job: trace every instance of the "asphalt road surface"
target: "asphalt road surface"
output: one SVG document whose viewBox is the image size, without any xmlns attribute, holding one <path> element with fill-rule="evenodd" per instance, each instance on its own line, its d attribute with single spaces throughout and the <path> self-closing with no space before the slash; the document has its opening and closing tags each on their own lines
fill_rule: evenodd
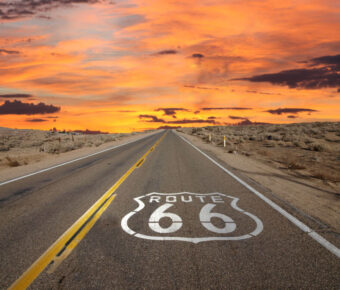
<svg viewBox="0 0 340 290">
<path fill-rule="evenodd" d="M 303 231 L 254 193 L 173 132 L 169 131 L 155 134 L 118 148 L 13 182 L 0 186 L 0 288 L 16 287 L 21 288 L 28 284 L 31 289 L 244 289 L 256 288 L 339 289 L 340 283 L 338 249 L 330 244 L 333 252 Z M 336 245 L 339 241 L 321 232 L 322 236 Z M 227 169 L 228 164 L 218 161 Z M 255 184 L 250 184 L 256 189 L 261 189 Z M 290 212 L 301 220 L 296 212 Z M 310 227 L 318 227 L 305 221 Z"/>
</svg>

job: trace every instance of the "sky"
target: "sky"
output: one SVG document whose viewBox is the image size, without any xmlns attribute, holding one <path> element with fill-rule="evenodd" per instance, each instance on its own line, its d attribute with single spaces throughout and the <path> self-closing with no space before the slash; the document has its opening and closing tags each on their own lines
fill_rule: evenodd
<svg viewBox="0 0 340 290">
<path fill-rule="evenodd" d="M 262 123 L 287 123 L 325 121 L 340 121 L 340 1 L 328 0 L 223 0 L 196 1 L 192 0 L 114 0 L 0 0 L 0 127 L 50 129 L 54 127 L 60 130 L 99 130 L 103 132 L 126 132 L 160 128 Z"/>
</svg>

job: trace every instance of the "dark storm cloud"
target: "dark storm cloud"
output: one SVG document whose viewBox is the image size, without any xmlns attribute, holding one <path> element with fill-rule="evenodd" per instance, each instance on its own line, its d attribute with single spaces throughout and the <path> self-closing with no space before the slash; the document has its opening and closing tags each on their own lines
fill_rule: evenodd
<svg viewBox="0 0 340 290">
<path fill-rule="evenodd" d="M 174 124 L 197 124 L 202 123 L 215 124 L 219 123 L 214 120 L 207 118 L 209 119 L 203 120 L 205 119 L 198 119 L 200 120 L 194 119 L 187 119 L 172 121 L 167 122 L 165 123 Z"/>
<path fill-rule="evenodd" d="M 204 111 L 213 110 L 252 110 L 252 108 L 240 107 L 204 107 L 202 108 L 200 109 L 202 110 L 206 110 Z"/>
<path fill-rule="evenodd" d="M 302 112 L 310 112 L 308 113 L 315 112 L 319 112 L 316 110 L 305 108 L 280 108 L 273 110 L 268 110 L 264 112 L 268 112 L 272 114 L 278 114 L 276 115 L 287 114 L 296 114 Z"/>
<path fill-rule="evenodd" d="M 156 122 L 165 123 L 165 120 L 161 119 L 160 120 L 157 116 L 151 115 L 139 115 L 139 119 L 148 119 L 144 121 L 149 122 Z"/>
<path fill-rule="evenodd" d="M 112 3 L 114 2 L 103 0 L 21 0 L 13 1 L 9 0 L 5 0 L 0 3 L 0 19 L 7 20 L 17 19 L 29 16 L 32 16 L 38 13 L 43 13 L 52 9 L 57 8 L 63 6 L 68 6 L 74 4 L 91 4 L 103 2 Z"/>
<path fill-rule="evenodd" d="M 175 50 L 163 50 L 156 53 L 159 55 L 171 55 L 176 54 L 179 52 Z"/>
<path fill-rule="evenodd" d="M 33 96 L 29 94 L 2 94 L 1 93 L 0 98 L 17 98 L 15 99 L 22 98 L 32 98 Z"/>
<path fill-rule="evenodd" d="M 36 123 L 42 122 L 46 122 L 47 120 L 46 119 L 34 118 L 32 119 L 26 119 L 27 122 L 38 122 Z"/>
<path fill-rule="evenodd" d="M 191 57 L 195 58 L 199 58 L 200 59 L 204 57 L 204 55 L 199 53 L 195 53 L 191 55 L 193 56 Z"/>
<path fill-rule="evenodd" d="M 12 114 L 21 115 L 47 114 L 54 113 L 55 113 L 60 111 L 60 107 L 58 107 L 51 105 L 47 105 L 43 103 L 36 104 L 30 103 L 24 103 L 15 99 L 13 102 L 7 100 L 6 102 L 1 105 L 0 106 L 0 115 Z"/>
<path fill-rule="evenodd" d="M 19 51 L 14 50 L 0 49 L 0 55 L 10 55 L 19 54 Z"/>
<path fill-rule="evenodd" d="M 286 85 L 290 88 L 315 89 L 328 88 L 335 88 L 340 87 L 340 55 L 333 56 L 325 56 L 317 58 L 312 59 L 305 63 L 309 63 L 309 67 L 319 66 L 315 68 L 306 68 L 287 70 L 282 71 L 277 73 L 257 75 L 248 78 L 236 79 L 233 80 L 245 80 L 253 82 L 268 82 L 275 85 Z"/>
<path fill-rule="evenodd" d="M 244 117 L 234 116 L 227 116 L 231 119 L 236 120 L 246 120 L 248 119 Z"/>
<path fill-rule="evenodd" d="M 340 53 L 339 55 L 329 56 L 325 56 L 317 58 L 314 58 L 310 61 L 315 65 L 325 65 L 340 66 Z"/>
<path fill-rule="evenodd" d="M 174 120 L 166 121 L 163 119 L 158 118 L 157 116 L 151 115 L 139 115 L 139 119 L 144 119 L 145 122 L 151 122 L 169 124 L 193 124 L 198 123 L 196 124 L 202 123 L 215 124 L 219 123 L 217 122 L 213 119 L 209 119 L 209 118 L 205 120 L 203 119 L 190 119 Z"/>
<path fill-rule="evenodd" d="M 187 109 L 183 108 L 159 108 L 154 111 L 163 111 L 164 113 L 164 115 L 175 115 L 176 113 L 176 111 L 188 111 Z"/>
</svg>

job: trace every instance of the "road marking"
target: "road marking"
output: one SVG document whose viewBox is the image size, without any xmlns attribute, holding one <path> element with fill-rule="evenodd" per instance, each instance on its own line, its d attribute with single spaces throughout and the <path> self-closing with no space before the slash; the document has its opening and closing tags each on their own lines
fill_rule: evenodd
<svg viewBox="0 0 340 290">
<path fill-rule="evenodd" d="M 137 163 L 136 167 L 140 167 L 144 162 L 146 160 L 143 159 L 141 160 L 140 160 L 138 164 Z M 152 151 L 151 148 L 150 151 Z"/>
<path fill-rule="evenodd" d="M 169 241 L 180 241 L 196 243 L 211 241 L 234 241 L 248 239 L 259 235 L 263 230 L 263 223 L 258 217 L 236 206 L 239 198 L 217 192 L 211 193 L 193 193 L 189 192 L 169 193 L 161 193 L 153 192 L 148 194 L 134 198 L 134 200 L 138 203 L 138 207 L 124 216 L 121 221 L 121 226 L 124 231 L 132 236 L 148 240 Z M 183 220 L 175 211 L 184 206 L 191 206 L 194 210 L 189 212 L 195 212 L 198 208 L 199 212 L 193 214 L 192 218 Z M 146 229 L 141 229 L 139 225 L 138 233 L 133 230 L 133 225 L 128 226 L 129 220 L 134 216 L 134 221 L 138 220 L 138 225 L 142 222 Z M 153 206 L 152 213 L 149 218 L 138 214 L 145 208 L 149 208 Z M 245 230 L 242 225 L 238 224 L 240 221 L 244 223 L 246 220 L 254 228 Z M 224 227 L 217 227 L 212 223 L 212 219 L 217 219 L 223 222 Z M 171 224 L 166 227 L 161 225 L 162 218 L 171 219 Z M 188 231 L 185 230 L 181 231 L 182 228 L 190 229 L 191 234 L 195 228 L 197 230 L 193 236 L 186 237 Z M 172 236 L 168 234 L 176 233 L 181 236 Z M 148 228 L 152 230 L 154 234 L 150 234 Z M 230 217 L 231 213 L 237 221 Z M 243 215 L 248 216 L 245 219 Z"/>
<path fill-rule="evenodd" d="M 175 133 L 178 136 L 184 141 L 195 149 L 207 158 L 217 166 L 244 186 L 256 195 L 270 206 L 281 214 L 285 217 L 304 232 L 305 232 L 312 238 L 328 250 L 339 258 L 340 258 L 340 249 L 321 236 L 302 222 L 289 213 L 285 210 L 258 191 L 242 180 L 230 171 L 217 162 L 186 139 L 183 137 Z"/>
<path fill-rule="evenodd" d="M 98 200 L 58 239 L 38 259 L 11 285 L 9 289 L 26 289 L 41 273 L 48 265 L 52 265 L 48 272 L 52 273 L 55 269 L 70 253 L 85 236 L 108 207 L 117 195 L 114 193 L 117 189 L 134 170 L 141 161 L 141 160 L 145 160 L 147 155 L 152 152 L 151 148 L 155 148 L 163 139 L 167 133 L 166 131 L 155 143 L 130 169 Z"/>
<path fill-rule="evenodd" d="M 158 133 L 158 132 L 149 135 L 136 140 L 131 141 L 102 150 L 91 154 L 74 159 L 66 162 L 49 167 L 32 173 L 22 176 L 5 181 L 0 183 L 0 186 L 17 181 L 34 175 L 48 171 L 65 165 L 84 159 L 115 149 L 132 143 L 139 141 L 143 139 L 154 135 Z"/>
</svg>

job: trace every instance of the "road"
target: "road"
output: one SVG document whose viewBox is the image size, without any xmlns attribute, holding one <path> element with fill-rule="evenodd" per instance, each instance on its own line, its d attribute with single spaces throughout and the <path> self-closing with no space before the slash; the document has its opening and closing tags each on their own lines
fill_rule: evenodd
<svg viewBox="0 0 340 290">
<path fill-rule="evenodd" d="M 0 186 L 0 289 L 6 288 L 16 281 L 15 286 L 30 285 L 30 289 L 137 289 L 211 289 L 280 288 L 337 289 L 340 284 L 338 249 L 333 247 L 332 252 L 298 227 L 257 195 L 223 170 L 173 132 L 169 131 L 155 134 L 118 148 L 13 182 Z M 218 160 L 225 168 L 229 166 Z M 21 276 L 27 269 L 29 274 Z M 333 245 L 339 241 L 332 239 Z"/>
</svg>

